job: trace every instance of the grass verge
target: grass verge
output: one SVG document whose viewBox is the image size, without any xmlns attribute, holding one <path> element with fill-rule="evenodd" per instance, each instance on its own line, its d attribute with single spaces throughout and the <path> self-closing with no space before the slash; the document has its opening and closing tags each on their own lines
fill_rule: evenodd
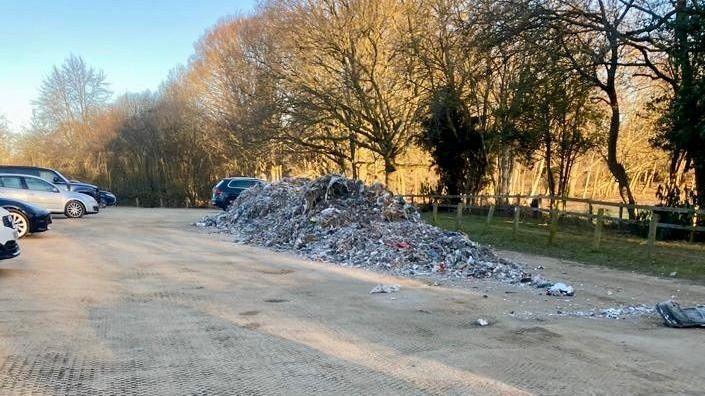
<svg viewBox="0 0 705 396">
<path fill-rule="evenodd" d="M 516 237 L 513 236 L 513 225 L 511 219 L 504 217 L 495 217 L 491 224 L 487 224 L 485 216 L 465 215 L 463 219 L 463 229 L 472 240 L 501 249 L 534 254 L 574 261 L 591 265 L 599 265 L 622 270 L 634 271 L 659 276 L 667 276 L 676 271 L 676 277 L 705 283 L 705 245 L 680 242 L 657 242 L 652 257 L 648 253 L 645 239 L 637 238 L 611 230 L 604 230 L 599 250 L 593 250 L 594 230 L 589 226 L 559 225 L 553 245 L 548 246 L 549 225 L 541 221 L 532 219 L 522 219 Z M 454 214 L 439 213 L 437 226 L 455 231 L 456 223 Z M 430 213 L 421 214 L 427 222 L 432 223 L 432 217 Z"/>
</svg>

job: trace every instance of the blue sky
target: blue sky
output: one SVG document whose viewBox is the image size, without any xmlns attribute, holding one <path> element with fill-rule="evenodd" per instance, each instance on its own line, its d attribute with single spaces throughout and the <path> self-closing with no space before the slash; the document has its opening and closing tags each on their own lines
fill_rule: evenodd
<svg viewBox="0 0 705 396">
<path fill-rule="evenodd" d="M 50 71 L 53 65 L 59 65 L 71 53 L 82 56 L 88 64 L 105 72 L 115 95 L 130 91 L 155 90 L 172 68 L 179 64 L 185 64 L 193 51 L 193 45 L 206 30 L 224 16 L 251 12 L 255 0 L 18 0 L 0 0 L 0 114 L 7 117 L 13 130 L 18 131 L 29 122 L 31 115 L 31 102 L 36 96 L 42 80 Z"/>
</svg>

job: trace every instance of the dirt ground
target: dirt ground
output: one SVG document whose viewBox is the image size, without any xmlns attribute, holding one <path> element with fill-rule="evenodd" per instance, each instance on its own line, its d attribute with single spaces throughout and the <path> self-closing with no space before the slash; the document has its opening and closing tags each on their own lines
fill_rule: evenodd
<svg viewBox="0 0 705 396">
<path fill-rule="evenodd" d="M 90 394 L 143 395 L 374 394 L 530 394 L 553 395 L 580 394 L 704 394 L 705 386 L 705 329 L 674 330 L 664 327 L 657 317 L 617 320 L 556 316 L 557 311 L 640 303 L 654 303 L 674 296 L 686 303 L 705 303 L 703 286 L 504 252 L 505 256 L 521 261 L 532 267 L 543 266 L 545 275 L 575 284 L 578 295 L 572 299 L 545 297 L 533 289 L 478 282 L 440 282 L 395 278 L 358 269 L 313 262 L 257 248 L 235 245 L 223 235 L 210 235 L 189 225 L 208 211 L 115 208 L 81 220 L 56 219 L 52 231 L 21 240 L 22 257 L 0 263 L 0 395 Z M 403 288 L 396 294 L 368 294 L 376 283 L 399 283 Z M 480 317 L 492 322 L 484 328 L 473 324 Z"/>
</svg>

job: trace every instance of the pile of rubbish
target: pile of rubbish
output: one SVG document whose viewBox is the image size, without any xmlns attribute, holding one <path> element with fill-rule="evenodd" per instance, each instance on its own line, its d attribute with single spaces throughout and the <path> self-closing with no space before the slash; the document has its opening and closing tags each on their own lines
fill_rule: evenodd
<svg viewBox="0 0 705 396">
<path fill-rule="evenodd" d="M 471 241 L 465 234 L 443 230 L 422 221 L 416 208 L 391 193 L 378 183 L 369 185 L 337 175 L 327 175 L 314 179 L 289 178 L 278 182 L 259 185 L 243 192 L 226 212 L 203 219 L 196 225 L 215 228 L 233 235 L 237 242 L 264 246 L 281 250 L 294 251 L 310 259 L 378 270 L 405 276 L 440 274 L 456 277 L 488 278 L 504 282 L 533 284 L 532 276 L 519 265 L 496 256 L 491 249 Z M 545 278 L 535 278 L 542 282 L 541 288 L 551 285 Z"/>
</svg>

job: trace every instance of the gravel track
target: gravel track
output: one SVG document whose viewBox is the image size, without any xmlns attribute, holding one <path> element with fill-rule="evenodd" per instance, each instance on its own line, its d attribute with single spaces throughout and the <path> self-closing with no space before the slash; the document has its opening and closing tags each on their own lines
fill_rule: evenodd
<svg viewBox="0 0 705 396">
<path fill-rule="evenodd" d="M 536 292 L 479 281 L 432 286 L 432 282 L 391 277 L 377 273 L 313 262 L 257 248 L 231 244 L 224 235 L 209 235 L 188 226 L 207 212 L 199 210 L 113 208 L 81 220 L 56 219 L 52 231 L 22 240 L 22 257 L 0 263 L 0 395 L 144 395 L 399 394 L 702 394 L 705 390 L 705 330 L 674 330 L 663 327 L 655 317 L 624 320 L 558 318 L 548 315 L 567 301 L 538 296 Z M 705 287 L 668 280 L 566 264 L 558 261 L 504 252 L 506 257 L 546 267 L 546 275 L 559 275 L 578 283 L 575 306 L 657 300 L 678 292 L 686 300 L 705 302 Z M 369 295 L 369 290 L 377 283 L 399 283 L 403 289 L 395 294 Z M 532 318 L 508 315 L 511 310 L 536 313 Z M 472 323 L 481 316 L 492 324 L 481 328 Z"/>
</svg>

